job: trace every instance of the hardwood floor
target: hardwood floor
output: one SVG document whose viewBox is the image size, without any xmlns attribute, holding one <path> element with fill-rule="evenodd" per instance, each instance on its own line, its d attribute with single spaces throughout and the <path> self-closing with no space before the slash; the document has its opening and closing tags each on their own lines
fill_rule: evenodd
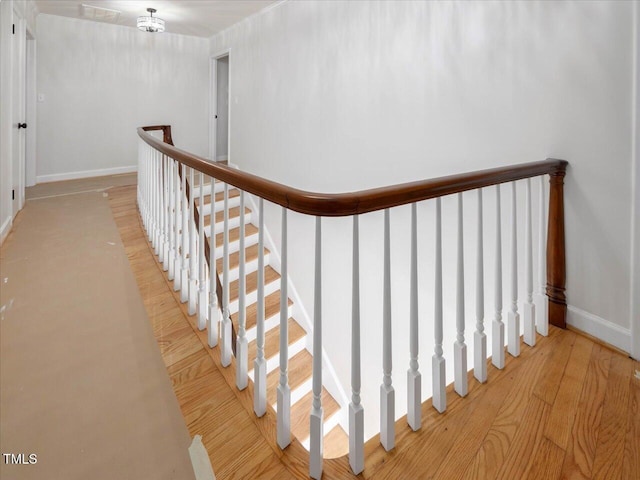
<svg viewBox="0 0 640 480">
<path fill-rule="evenodd" d="M 390 453 L 383 450 L 376 436 L 365 444 L 365 471 L 358 477 L 381 479 L 522 479 L 640 479 L 640 379 L 636 377 L 640 364 L 573 332 L 550 327 L 549 337 L 538 337 L 535 349 L 521 344 L 521 355 L 516 360 L 508 355 L 505 368 L 500 371 L 488 363 L 488 383 L 481 385 L 469 373 L 469 394 L 461 399 L 450 385 L 447 390 L 447 411 L 439 415 L 427 400 L 422 407 L 422 428 L 414 433 L 402 417 L 396 424 L 396 446 Z M 226 369 L 221 366 L 218 348 L 209 349 L 206 345 L 206 332 L 198 331 L 151 252 L 139 221 L 133 188 L 118 187 L 108 192 L 126 250 L 187 425 L 192 435 L 201 434 L 218 479 L 237 478 L 308 478 L 308 454 L 296 440 L 282 452 L 275 443 L 275 415 L 270 407 L 264 417 L 256 418 L 252 410 L 252 383 L 244 392 L 235 389 L 235 363 Z M 324 479 L 352 478 L 347 456 L 324 461 Z"/>
<path fill-rule="evenodd" d="M 245 402 L 238 401 L 238 396 L 247 397 L 246 392 L 239 392 L 235 389 L 234 366 L 226 369 L 221 367 L 219 349 L 209 349 L 206 345 L 206 336 L 202 337 L 187 313 L 154 255 L 139 221 L 136 203 L 135 188 L 117 187 L 109 191 L 109 197 L 117 224 L 161 352 L 190 435 L 201 435 L 218 479 L 233 478 L 294 478 L 280 460 L 282 453 L 267 442 L 264 435 L 256 426 L 257 419 L 247 411 Z"/>
</svg>

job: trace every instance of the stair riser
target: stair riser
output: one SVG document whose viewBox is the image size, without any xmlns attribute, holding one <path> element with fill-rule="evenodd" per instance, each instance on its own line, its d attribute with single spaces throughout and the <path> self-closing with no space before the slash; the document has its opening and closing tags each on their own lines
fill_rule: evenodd
<svg viewBox="0 0 640 480">
<path fill-rule="evenodd" d="M 229 218 L 229 229 L 232 229 L 240 226 L 240 216 Z M 215 232 L 216 234 L 220 233 L 224 231 L 224 222 L 218 222 L 215 226 Z M 245 216 L 245 225 L 251 223 L 252 217 L 252 213 L 246 213 Z M 206 225 L 205 228 L 205 232 L 209 235 L 210 226 Z M 207 219 L 205 216 L 205 224 Z"/>
<path fill-rule="evenodd" d="M 289 359 L 295 355 L 304 349 L 306 344 L 306 335 L 299 339 L 295 342 L 289 345 Z M 279 353 L 276 354 L 267 359 L 266 365 L 267 375 L 274 370 L 278 368 L 279 364 Z M 249 376 L 253 382 L 254 381 L 253 362 L 249 362 L 251 363 L 251 368 L 249 372 Z"/>
<path fill-rule="evenodd" d="M 250 246 L 258 243 L 258 233 L 256 232 L 255 234 L 246 236 L 245 239 L 245 248 Z M 229 242 L 229 253 L 236 253 L 239 249 L 239 240 L 233 242 Z M 224 252 L 222 243 L 216 244 L 216 259 L 222 258 Z M 207 238 L 209 238 L 208 231 L 207 232 Z"/>
<path fill-rule="evenodd" d="M 278 326 L 280 321 L 280 312 L 277 313 L 266 319 L 264 324 L 265 326 L 265 331 L 268 331 Z M 246 331 L 247 340 L 249 343 L 255 340 L 257 335 L 257 327 L 254 326 Z M 287 314 L 287 318 L 290 318 L 293 314 L 293 310 L 292 306 L 289 306 Z"/>
<path fill-rule="evenodd" d="M 215 182 L 215 193 L 218 193 L 224 191 L 224 183 L 222 182 Z M 203 185 L 203 194 L 204 196 L 212 194 L 211 193 L 211 185 L 210 183 Z M 194 186 L 196 187 L 193 187 L 194 198 L 199 197 L 200 195 L 200 187 L 198 186 Z M 229 187 L 232 188 L 236 188 L 234 187 Z"/>
<path fill-rule="evenodd" d="M 228 199 L 229 208 L 234 208 L 239 206 L 240 202 L 240 196 L 235 196 L 237 197 L 232 197 Z M 211 214 L 211 203 L 205 203 L 202 209 L 206 217 Z M 215 212 L 223 211 L 224 207 L 224 201 L 215 201 Z"/>
<path fill-rule="evenodd" d="M 291 392 L 291 402 L 292 406 L 294 405 L 312 390 L 312 377 L 308 377 L 310 378 L 304 382 Z M 274 405 L 274 409 L 278 408 Z"/>
<path fill-rule="evenodd" d="M 264 285 L 264 295 L 266 296 L 280 289 L 280 279 L 277 280 Z M 250 292 L 246 292 L 245 297 L 246 298 L 245 303 L 247 306 L 257 302 L 257 290 Z M 238 310 L 238 299 L 230 301 L 229 309 L 231 313 L 236 313 Z"/>
<path fill-rule="evenodd" d="M 258 266 L 258 258 L 245 263 L 245 275 L 248 275 L 252 273 L 257 270 Z M 237 280 L 239 277 L 239 267 L 234 267 L 236 268 L 230 269 L 229 274 L 230 282 Z M 264 254 L 264 264 L 265 266 L 269 265 L 269 254 Z"/>
<path fill-rule="evenodd" d="M 294 405 L 299 401 L 312 390 L 312 377 L 309 377 L 308 379 L 291 392 L 291 405 L 293 409 Z M 277 413 L 277 402 L 275 402 L 271 406 Z"/>
</svg>

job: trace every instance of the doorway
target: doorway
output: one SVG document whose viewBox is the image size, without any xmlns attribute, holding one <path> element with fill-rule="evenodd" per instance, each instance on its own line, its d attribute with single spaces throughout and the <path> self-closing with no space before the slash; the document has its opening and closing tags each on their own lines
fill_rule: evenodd
<svg viewBox="0 0 640 480">
<path fill-rule="evenodd" d="M 212 58 L 211 69 L 211 79 L 212 77 L 211 90 L 212 105 L 211 114 L 211 134 L 210 132 L 211 144 L 210 148 L 212 161 L 229 161 L 229 128 L 230 110 L 229 105 L 230 85 L 229 66 L 230 68 L 229 55 L 228 51 Z"/>
</svg>

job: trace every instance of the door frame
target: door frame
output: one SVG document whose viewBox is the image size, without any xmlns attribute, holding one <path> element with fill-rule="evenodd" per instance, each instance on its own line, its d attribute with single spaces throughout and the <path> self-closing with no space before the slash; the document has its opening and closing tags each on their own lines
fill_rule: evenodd
<svg viewBox="0 0 640 480">
<path fill-rule="evenodd" d="M 228 127 L 227 136 L 227 158 L 228 164 L 231 164 L 231 148 L 230 137 L 231 129 L 230 130 L 231 119 L 231 48 L 227 48 L 218 52 L 210 57 L 210 86 L 209 93 L 210 99 L 209 122 L 209 156 L 212 161 L 216 161 L 217 134 L 216 136 L 217 124 L 216 114 L 217 110 L 217 64 L 218 60 L 224 57 L 228 57 L 229 61 L 228 78 L 228 96 L 229 98 L 227 116 Z"/>
<path fill-rule="evenodd" d="M 36 35 L 31 30 L 27 24 L 26 27 L 25 51 L 26 55 L 25 89 L 26 111 L 26 119 L 28 126 L 26 133 L 25 172 L 24 185 L 27 187 L 37 184 L 36 143 L 36 113 L 37 109 L 36 105 L 37 91 L 36 62 L 37 59 L 36 54 L 37 50 Z"/>
<path fill-rule="evenodd" d="M 638 129 L 640 125 L 640 6 L 639 2 L 634 2 L 633 8 L 634 14 L 634 41 L 635 45 L 634 52 L 633 92 L 632 119 L 633 134 L 632 139 L 632 194 L 631 217 L 631 259 L 630 292 L 630 323 L 631 345 L 630 354 L 635 360 L 640 360 L 640 221 L 639 217 L 640 213 L 640 133 Z"/>
</svg>

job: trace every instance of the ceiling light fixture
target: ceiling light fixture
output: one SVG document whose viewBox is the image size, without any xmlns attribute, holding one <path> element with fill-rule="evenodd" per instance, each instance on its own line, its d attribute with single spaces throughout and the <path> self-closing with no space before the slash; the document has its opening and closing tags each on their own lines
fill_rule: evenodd
<svg viewBox="0 0 640 480">
<path fill-rule="evenodd" d="M 148 16 L 142 16 L 138 17 L 137 22 L 137 27 L 139 30 L 154 33 L 159 33 L 164 32 L 165 28 L 165 23 L 163 19 L 157 17 L 153 17 L 153 15 L 157 10 L 153 8 L 147 8 L 147 11 L 151 14 Z"/>
</svg>

